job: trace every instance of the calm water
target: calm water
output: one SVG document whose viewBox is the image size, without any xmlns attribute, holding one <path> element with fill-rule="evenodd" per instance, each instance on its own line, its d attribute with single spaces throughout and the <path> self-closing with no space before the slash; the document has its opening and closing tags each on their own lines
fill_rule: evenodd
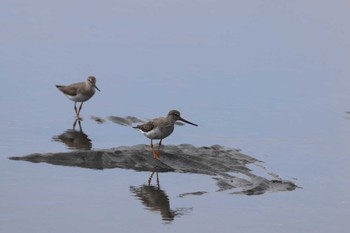
<svg viewBox="0 0 350 233">
<path fill-rule="evenodd" d="M 1 81 L 0 108 L 0 232 L 193 232 L 348 232 L 350 212 L 349 192 L 350 188 L 349 156 L 350 114 L 349 94 L 350 31 L 348 27 L 350 5 L 342 1 L 329 2 L 311 1 L 201 1 L 107 1 L 99 3 L 91 1 L 61 1 L 57 2 L 6 0 L 0 3 L 0 59 Z M 109 116 L 134 116 L 144 119 L 165 115 L 171 108 L 180 110 L 184 118 L 196 123 L 200 127 L 178 126 L 172 136 L 163 141 L 166 145 L 186 143 L 198 146 L 210 146 L 216 144 L 239 149 L 244 153 L 263 161 L 268 170 L 303 187 L 291 192 L 268 193 L 258 196 L 231 195 L 226 192 L 218 192 L 214 182 L 210 177 L 191 174 L 159 173 L 159 191 L 154 176 L 151 187 L 146 185 L 151 173 L 117 169 L 96 170 L 12 161 L 7 157 L 25 155 L 36 152 L 50 152 L 69 151 L 66 145 L 52 138 L 72 128 L 74 117 L 73 103 L 56 90 L 54 84 L 67 84 L 84 80 L 89 75 L 95 75 L 100 92 L 84 105 L 82 127 L 94 150 L 150 142 L 136 131 L 110 122 L 98 125 L 90 116 L 105 118 Z M 169 204 L 167 211 L 145 202 L 140 196 L 140 192 L 153 193 Z M 202 195 L 181 195 L 205 190 Z"/>
</svg>

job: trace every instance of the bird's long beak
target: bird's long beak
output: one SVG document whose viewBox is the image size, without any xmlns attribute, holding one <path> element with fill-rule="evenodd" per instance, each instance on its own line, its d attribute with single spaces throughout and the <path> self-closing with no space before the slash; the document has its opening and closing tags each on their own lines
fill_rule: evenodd
<svg viewBox="0 0 350 233">
<path fill-rule="evenodd" d="M 97 89 L 99 91 L 101 90 L 95 85 L 93 87 Z"/>
<path fill-rule="evenodd" d="M 196 126 L 198 126 L 198 125 L 188 121 L 182 118 L 178 119 L 186 123 Z"/>
</svg>

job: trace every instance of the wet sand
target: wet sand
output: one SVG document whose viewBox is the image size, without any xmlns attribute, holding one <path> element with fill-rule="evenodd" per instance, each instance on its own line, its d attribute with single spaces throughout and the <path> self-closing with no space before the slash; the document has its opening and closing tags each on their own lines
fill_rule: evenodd
<svg viewBox="0 0 350 233">
<path fill-rule="evenodd" d="M 161 154 L 161 160 L 154 159 L 148 145 L 125 146 L 103 150 L 95 150 L 75 151 L 59 153 L 36 153 L 24 156 L 11 157 L 9 159 L 27 161 L 37 163 L 44 162 L 54 165 L 78 167 L 92 169 L 109 169 L 113 168 L 130 169 L 137 171 L 166 172 L 203 174 L 212 177 L 218 187 L 217 191 L 225 191 L 231 194 L 259 195 L 267 192 L 288 191 L 296 190 L 297 186 L 294 182 L 280 178 L 279 176 L 270 172 L 263 166 L 263 162 L 242 153 L 239 150 L 226 148 L 218 145 L 207 147 L 197 147 L 186 144 L 180 145 L 169 145 L 162 147 Z M 265 171 L 263 175 L 254 173 L 257 169 Z M 201 194 L 205 193 L 205 189 L 199 193 Z"/>
</svg>

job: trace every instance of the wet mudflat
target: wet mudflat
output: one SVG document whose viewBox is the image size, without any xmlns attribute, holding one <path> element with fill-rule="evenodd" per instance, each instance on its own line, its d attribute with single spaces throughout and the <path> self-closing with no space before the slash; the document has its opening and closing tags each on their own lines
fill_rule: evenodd
<svg viewBox="0 0 350 233">
<path fill-rule="evenodd" d="M 161 154 L 161 160 L 154 159 L 150 154 L 149 146 L 145 145 L 138 145 L 129 147 L 120 147 L 108 150 L 98 151 L 81 151 L 61 153 L 33 154 L 21 157 L 12 157 L 9 159 L 27 161 L 36 163 L 43 162 L 49 163 L 55 165 L 71 166 L 94 169 L 120 168 L 138 171 L 161 172 L 190 173 L 208 175 L 212 177 L 216 182 L 219 191 L 230 191 L 237 194 L 258 195 L 266 192 L 283 191 L 290 191 L 295 189 L 297 185 L 290 181 L 286 181 L 282 179 L 277 175 L 266 171 L 267 178 L 253 174 L 251 166 L 258 166 L 263 169 L 261 162 L 251 157 L 232 149 L 226 149 L 220 146 L 204 147 L 197 148 L 191 145 L 167 146 L 162 149 Z"/>
</svg>

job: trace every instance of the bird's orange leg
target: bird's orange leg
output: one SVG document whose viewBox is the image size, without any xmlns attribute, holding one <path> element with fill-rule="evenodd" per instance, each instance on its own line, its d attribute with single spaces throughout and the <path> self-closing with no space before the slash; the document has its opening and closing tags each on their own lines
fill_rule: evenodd
<svg viewBox="0 0 350 233">
<path fill-rule="evenodd" d="M 82 108 L 84 102 L 81 102 L 81 104 L 79 108 L 78 115 L 79 115 Z"/>
<path fill-rule="evenodd" d="M 162 141 L 162 138 L 159 142 L 158 149 L 156 154 L 158 161 L 160 158 L 160 149 Z"/>
<path fill-rule="evenodd" d="M 75 106 L 75 109 L 77 114 L 77 118 L 78 120 L 82 120 L 82 118 L 80 118 L 80 112 L 82 108 L 83 104 L 83 102 L 81 102 L 81 104 L 78 111 L 77 110 Z"/>
<path fill-rule="evenodd" d="M 75 109 L 77 120 L 79 117 L 79 113 L 76 106 L 76 101 L 74 105 L 74 111 Z"/>
<path fill-rule="evenodd" d="M 154 158 L 158 159 L 157 158 L 157 156 L 153 146 L 153 141 L 151 138 L 151 142 L 150 146 L 152 150 L 152 152 L 154 156 Z"/>
</svg>

